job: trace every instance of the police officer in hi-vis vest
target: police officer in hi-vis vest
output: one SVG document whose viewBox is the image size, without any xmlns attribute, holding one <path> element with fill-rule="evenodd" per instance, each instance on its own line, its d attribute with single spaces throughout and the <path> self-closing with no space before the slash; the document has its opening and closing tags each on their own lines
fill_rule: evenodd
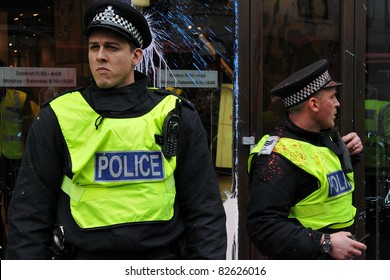
<svg viewBox="0 0 390 280">
<path fill-rule="evenodd" d="M 13 259 L 62 259 L 226 259 L 226 237 L 225 214 L 207 143 L 206 135 L 197 112 L 189 102 L 167 91 L 148 89 L 148 77 L 133 68 L 142 61 L 144 49 L 153 42 L 148 23 L 144 16 L 130 5 L 123 2 L 110 0 L 94 2 L 87 9 L 84 16 L 85 24 L 84 32 L 88 39 L 88 55 L 90 68 L 93 78 L 88 86 L 61 94 L 42 108 L 28 135 L 26 152 L 20 169 L 8 212 L 9 231 L 6 258 Z"/>
<path fill-rule="evenodd" d="M 336 96 L 336 87 L 341 84 L 332 80 L 327 69 L 328 61 L 322 59 L 296 72 L 273 88 L 271 93 L 281 98 L 287 110 L 287 117 L 276 127 L 275 131 L 263 137 L 251 152 L 248 161 L 248 170 L 250 174 L 250 199 L 247 209 L 247 225 L 250 238 L 262 254 L 273 259 L 352 259 L 361 255 L 366 248 L 365 244 L 354 240 L 353 227 L 356 211 L 352 203 L 352 194 L 355 188 L 353 166 L 361 159 L 363 147 L 360 138 L 353 132 L 341 137 L 334 130 L 336 114 L 340 104 Z"/>
</svg>

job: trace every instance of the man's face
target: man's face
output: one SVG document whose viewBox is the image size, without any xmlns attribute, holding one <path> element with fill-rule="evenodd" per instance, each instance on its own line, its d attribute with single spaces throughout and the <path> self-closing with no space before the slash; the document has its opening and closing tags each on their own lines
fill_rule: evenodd
<svg viewBox="0 0 390 280">
<path fill-rule="evenodd" d="M 319 103 L 319 109 L 317 117 L 317 121 L 319 125 L 321 130 L 326 129 L 333 128 L 335 125 L 335 121 L 337 112 L 337 108 L 341 106 L 336 96 L 337 91 L 336 91 L 335 87 L 331 87 L 322 90 L 319 94 L 317 98 Z"/>
<path fill-rule="evenodd" d="M 134 82 L 134 53 L 130 48 L 128 41 L 112 32 L 101 30 L 99 30 L 91 33 L 88 39 L 89 43 L 88 55 L 90 68 L 94 79 L 98 87 L 105 89 L 125 86 Z"/>
</svg>

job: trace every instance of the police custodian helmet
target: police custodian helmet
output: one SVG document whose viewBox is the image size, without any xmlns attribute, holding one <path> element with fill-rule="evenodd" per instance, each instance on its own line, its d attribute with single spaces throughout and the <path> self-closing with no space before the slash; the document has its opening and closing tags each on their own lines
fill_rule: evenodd
<svg viewBox="0 0 390 280">
<path fill-rule="evenodd" d="M 281 98 L 287 108 L 301 103 L 320 90 L 324 88 L 332 87 L 337 86 L 343 84 L 338 82 L 333 81 L 327 69 L 328 63 L 327 59 L 322 59 L 294 73 L 290 76 L 278 84 L 271 90 L 271 94 L 272 94 Z"/>
<path fill-rule="evenodd" d="M 101 1 L 97 1 L 91 4 L 87 9 L 84 15 L 84 34 L 88 37 L 94 29 L 101 28 L 109 29 L 116 32 L 130 40 L 137 48 L 145 49 L 151 44 L 152 40 L 151 32 L 146 18 L 130 4 L 123 1 L 108 0 L 103 0 Z"/>
</svg>

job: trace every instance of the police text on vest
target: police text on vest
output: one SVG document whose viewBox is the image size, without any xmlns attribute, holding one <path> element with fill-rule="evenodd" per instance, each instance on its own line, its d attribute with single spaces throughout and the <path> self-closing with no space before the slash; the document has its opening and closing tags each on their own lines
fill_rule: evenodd
<svg viewBox="0 0 390 280">
<path fill-rule="evenodd" d="M 329 190 L 328 197 L 332 197 L 349 191 L 352 189 L 352 186 L 346 177 L 343 171 L 341 170 L 336 172 L 335 172 L 328 174 L 327 173 L 327 178 L 329 186 Z"/>
<path fill-rule="evenodd" d="M 163 179 L 164 175 L 163 163 L 163 159 L 161 151 L 131 151 L 127 152 L 111 152 L 95 153 L 95 181 L 123 181 L 158 180 Z"/>
</svg>

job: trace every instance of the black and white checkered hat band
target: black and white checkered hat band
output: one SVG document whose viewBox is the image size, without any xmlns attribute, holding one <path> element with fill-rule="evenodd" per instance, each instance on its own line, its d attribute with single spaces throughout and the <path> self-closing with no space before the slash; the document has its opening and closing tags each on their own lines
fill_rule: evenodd
<svg viewBox="0 0 390 280">
<path fill-rule="evenodd" d="M 96 15 L 93 19 L 90 25 L 93 25 L 95 21 L 96 22 L 102 22 L 108 25 L 116 26 L 128 32 L 139 44 L 142 49 L 143 45 L 143 41 L 144 42 L 140 33 L 132 24 L 132 23 L 120 16 L 116 14 L 115 13 L 112 6 L 108 6 L 105 10 L 106 11 L 96 14 Z"/>
<path fill-rule="evenodd" d="M 299 103 L 316 92 L 318 91 L 325 85 L 331 81 L 331 78 L 328 71 L 326 71 L 298 92 L 294 94 L 283 99 L 283 101 L 286 107 L 290 107 L 294 105 Z"/>
</svg>

